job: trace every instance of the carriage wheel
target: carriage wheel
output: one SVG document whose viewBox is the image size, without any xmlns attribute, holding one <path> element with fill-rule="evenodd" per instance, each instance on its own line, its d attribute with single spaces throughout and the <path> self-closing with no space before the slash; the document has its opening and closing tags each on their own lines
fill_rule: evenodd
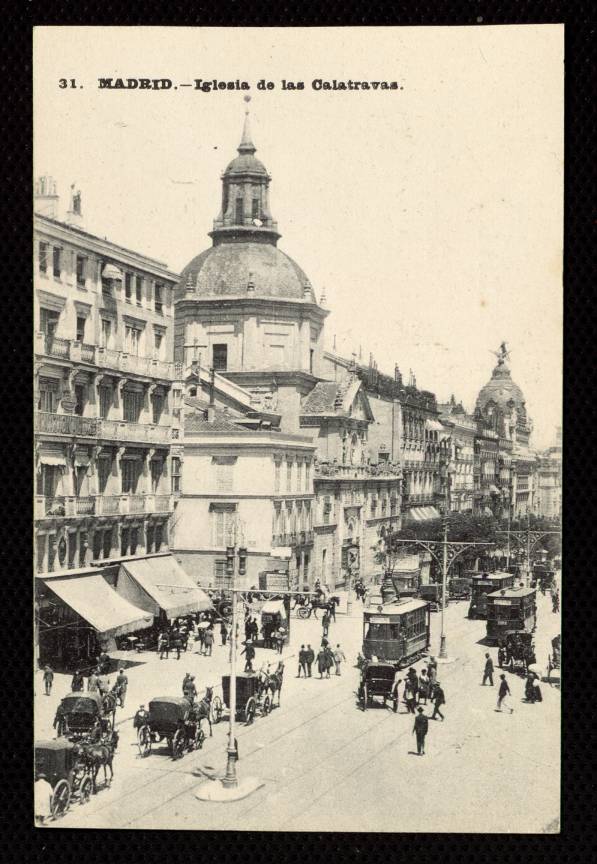
<svg viewBox="0 0 597 864">
<path fill-rule="evenodd" d="M 211 706 L 211 722 L 214 724 L 219 723 L 222 718 L 223 712 L 223 706 L 222 701 L 219 696 L 215 696 L 212 701 Z"/>
<path fill-rule="evenodd" d="M 263 701 L 262 712 L 264 717 L 271 712 L 272 706 L 269 695 L 266 695 Z"/>
<path fill-rule="evenodd" d="M 66 779 L 62 779 L 57 784 L 52 795 L 51 808 L 52 816 L 56 819 L 62 817 L 68 809 L 70 803 L 71 791 L 70 785 Z"/>
<path fill-rule="evenodd" d="M 148 726 L 141 726 L 138 731 L 137 736 L 137 741 L 141 757 L 146 757 L 151 752 L 152 740 L 150 730 Z"/>
<path fill-rule="evenodd" d="M 310 614 L 310 610 L 306 609 L 306 608 L 302 606 L 298 609 L 297 614 L 297 616 L 302 619 L 306 619 L 308 618 Z"/>
<path fill-rule="evenodd" d="M 246 704 L 245 709 L 245 721 L 246 725 L 250 725 L 253 721 L 255 717 L 256 711 L 256 701 L 254 697 L 250 697 Z"/>
<path fill-rule="evenodd" d="M 83 778 L 79 787 L 78 792 L 79 803 L 82 805 L 89 801 L 92 793 L 92 779 L 88 775 Z"/>
<path fill-rule="evenodd" d="M 195 737 L 194 742 L 195 749 L 202 749 L 205 738 L 205 733 L 198 723 Z"/>
<path fill-rule="evenodd" d="M 172 757 L 174 761 L 182 757 L 185 748 L 186 742 L 186 738 L 184 732 L 179 728 L 175 733 L 173 738 L 171 747 L 172 751 Z"/>
</svg>

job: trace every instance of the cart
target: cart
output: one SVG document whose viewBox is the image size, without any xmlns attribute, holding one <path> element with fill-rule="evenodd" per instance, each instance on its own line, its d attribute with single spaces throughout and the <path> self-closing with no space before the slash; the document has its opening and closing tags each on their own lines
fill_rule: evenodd
<svg viewBox="0 0 597 864">
<path fill-rule="evenodd" d="M 272 707 L 272 701 L 268 693 L 264 691 L 257 673 L 237 673 L 236 678 L 236 720 L 249 725 L 254 721 L 258 708 L 262 716 L 269 714 Z M 230 711 L 230 675 L 222 676 L 223 706 L 218 696 L 214 697 L 213 704 L 214 717 L 221 719 L 224 705 Z"/>
<path fill-rule="evenodd" d="M 37 774 L 44 774 L 53 789 L 51 804 L 51 813 L 54 820 L 62 817 L 67 811 L 74 800 L 83 805 L 88 802 L 92 793 L 92 779 L 86 771 L 85 765 L 75 744 L 64 739 L 38 741 L 35 745 L 35 768 Z"/>
<path fill-rule="evenodd" d="M 98 692 L 72 692 L 62 698 L 57 710 L 57 716 L 56 729 L 58 736 L 66 736 L 71 741 L 76 741 L 89 734 L 100 721 L 104 732 L 106 732 L 113 728 L 114 711 L 110 712 L 106 711 L 105 704 L 102 698 Z"/>
<path fill-rule="evenodd" d="M 145 722 L 137 730 L 137 741 L 140 753 L 144 757 L 149 755 L 154 744 L 166 739 L 173 761 L 181 758 L 185 751 L 191 751 L 202 748 L 205 737 L 195 710 L 195 706 L 185 697 L 158 697 L 149 702 L 149 714 Z"/>
<path fill-rule="evenodd" d="M 506 665 L 511 673 L 519 673 L 526 674 L 529 666 L 536 662 L 532 634 L 522 631 L 512 631 L 505 634 L 505 645 L 507 656 Z"/>
<path fill-rule="evenodd" d="M 397 695 L 394 689 L 394 682 L 396 671 L 395 665 L 391 663 L 369 661 L 362 667 L 361 680 L 358 693 L 359 701 L 363 711 L 366 711 L 368 707 L 373 707 L 375 699 L 382 699 L 384 708 L 387 701 L 391 701 L 394 713 L 398 711 L 398 704 Z"/>
</svg>

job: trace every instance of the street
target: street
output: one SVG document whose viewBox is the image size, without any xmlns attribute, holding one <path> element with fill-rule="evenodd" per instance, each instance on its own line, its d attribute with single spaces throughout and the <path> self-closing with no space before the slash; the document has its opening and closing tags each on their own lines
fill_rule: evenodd
<svg viewBox="0 0 597 864">
<path fill-rule="evenodd" d="M 180 695 L 184 672 L 195 674 L 200 695 L 206 685 L 217 685 L 227 670 L 228 649 L 216 644 L 211 659 L 184 653 L 179 661 L 152 659 L 126 669 L 130 680 L 126 708 L 116 711 L 120 740 L 114 763 L 115 776 L 110 788 L 102 788 L 85 806 L 73 804 L 66 816 L 51 827 L 347 831 L 482 832 L 553 832 L 559 829 L 560 728 L 560 690 L 543 682 L 543 703 L 524 703 L 524 678 L 506 673 L 512 693 L 513 715 L 495 712 L 499 674 L 496 649 L 484 646 L 485 621 L 466 619 L 467 602 L 452 602 L 445 613 L 450 663 L 439 666 L 438 677 L 446 694 L 445 721 L 430 721 L 425 757 L 417 757 L 412 718 L 402 704 L 398 715 L 380 705 L 363 713 L 355 701 L 359 675 L 353 664 L 362 642 L 362 607 L 355 603 L 352 617 L 340 616 L 329 632 L 331 644 L 341 643 L 348 660 L 340 675 L 321 681 L 314 667 L 313 679 L 297 679 L 297 654 L 301 644 L 309 642 L 317 649 L 321 636 L 321 621 L 292 619 L 291 644 L 284 649 L 285 675 L 280 707 L 248 727 L 237 725 L 239 777 L 258 777 L 263 787 L 246 799 L 226 804 L 198 801 L 194 794 L 205 777 L 224 773 L 228 723 L 222 720 L 200 750 L 173 762 L 165 746 L 156 745 L 147 758 L 140 757 L 131 718 L 139 704 L 159 695 Z M 51 697 L 44 697 L 39 673 L 36 677 L 36 737 L 53 737 L 52 718 L 61 693 L 69 690 L 66 676 L 57 676 Z M 559 615 L 552 614 L 550 598 L 537 595 L 538 623 L 535 639 L 538 664 L 545 666 L 552 637 L 560 631 Z M 490 652 L 496 666 L 495 687 L 481 686 L 485 650 Z M 432 652 L 439 648 L 440 614 L 432 614 Z M 255 668 L 266 658 L 276 663 L 278 654 L 259 649 Z"/>
</svg>

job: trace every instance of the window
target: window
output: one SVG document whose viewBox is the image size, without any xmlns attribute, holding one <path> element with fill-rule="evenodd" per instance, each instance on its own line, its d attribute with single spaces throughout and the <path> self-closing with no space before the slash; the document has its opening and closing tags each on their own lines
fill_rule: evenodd
<svg viewBox="0 0 597 864">
<path fill-rule="evenodd" d="M 42 307 L 40 310 L 40 324 L 41 330 L 46 336 L 51 337 L 55 334 L 58 325 L 59 317 L 59 313 L 54 310 L 46 309 Z"/>
<path fill-rule="evenodd" d="M 297 460 L 296 465 L 296 491 L 301 491 L 304 482 L 303 477 L 304 464 L 301 460 Z"/>
<path fill-rule="evenodd" d="M 121 463 L 122 485 L 122 493 L 136 493 L 137 485 L 141 470 L 142 464 L 140 460 L 128 459 L 123 459 Z"/>
<path fill-rule="evenodd" d="M 158 360 L 163 359 L 163 346 L 164 342 L 163 337 L 163 332 L 155 329 L 154 334 L 154 359 Z"/>
<path fill-rule="evenodd" d="M 310 493 L 311 490 L 311 462 L 307 461 L 305 464 L 305 490 Z"/>
<path fill-rule="evenodd" d="M 314 349 L 310 349 L 309 356 L 309 370 L 311 374 L 313 374 L 314 362 Z"/>
<path fill-rule="evenodd" d="M 160 523 L 155 526 L 155 551 L 159 552 L 163 542 L 164 527 L 162 523 Z"/>
<path fill-rule="evenodd" d="M 136 278 L 136 301 L 137 305 L 141 306 L 142 302 L 142 277 L 138 276 Z"/>
<path fill-rule="evenodd" d="M 134 356 L 139 356 L 139 351 L 141 342 L 142 330 L 139 328 L 129 325 L 125 326 L 125 351 Z"/>
<path fill-rule="evenodd" d="M 233 541 L 233 535 L 236 518 L 236 513 L 233 505 L 216 505 L 211 505 L 212 514 L 212 533 L 214 546 L 218 547 L 222 547 L 226 546 Z"/>
<path fill-rule="evenodd" d="M 122 526 L 121 531 L 121 556 L 127 556 L 130 544 L 130 528 Z"/>
<path fill-rule="evenodd" d="M 38 493 L 47 498 L 54 498 L 58 480 L 57 466 L 42 464 L 38 475 Z"/>
<path fill-rule="evenodd" d="M 76 466 L 73 471 L 73 480 L 74 492 L 76 497 L 82 497 L 83 488 L 86 476 L 87 476 L 87 468 L 83 466 Z"/>
<path fill-rule="evenodd" d="M 83 416 L 85 407 L 86 397 L 86 389 L 84 385 L 76 384 L 74 389 L 75 391 L 75 404 L 74 413 L 79 416 Z"/>
<path fill-rule="evenodd" d="M 226 569 L 226 559 L 216 559 L 214 562 L 214 588 L 220 590 L 231 587 L 232 583 L 232 576 L 227 574 Z"/>
<path fill-rule="evenodd" d="M 56 534 L 52 534 L 48 536 L 48 561 L 47 566 L 48 572 L 52 572 L 54 570 L 54 566 L 56 555 Z"/>
<path fill-rule="evenodd" d="M 111 320 L 102 318 L 101 323 L 100 343 L 100 347 L 107 349 L 110 348 L 111 340 Z"/>
<path fill-rule="evenodd" d="M 177 493 L 181 492 L 180 487 L 181 461 L 179 457 L 172 457 L 171 464 L 171 468 L 172 490 L 173 493 Z"/>
<path fill-rule="evenodd" d="M 161 314 L 163 310 L 163 284 L 156 282 L 154 288 L 154 308 L 157 313 Z"/>
<path fill-rule="evenodd" d="M 113 400 L 113 392 L 111 387 L 107 386 L 100 386 L 99 391 L 99 399 L 100 419 L 107 419 L 109 416 L 110 410 Z"/>
<path fill-rule="evenodd" d="M 104 297 L 113 297 L 113 280 L 110 278 L 104 278 L 103 276 L 101 281 L 102 287 L 102 293 Z"/>
<path fill-rule="evenodd" d="M 78 287 L 85 287 L 86 281 L 86 258 L 82 256 L 76 255 L 76 281 Z"/>
<path fill-rule="evenodd" d="M 103 536 L 103 558 L 109 558 L 111 553 L 112 545 L 112 529 L 105 529 Z"/>
<path fill-rule="evenodd" d="M 281 477 L 281 460 L 275 460 L 274 465 L 274 493 L 280 493 Z"/>
<path fill-rule="evenodd" d="M 39 395 L 38 410 L 53 413 L 57 413 L 58 395 L 58 381 L 46 378 L 40 378 L 39 383 Z"/>
<path fill-rule="evenodd" d="M 227 367 L 227 351 L 228 347 L 227 344 L 214 344 L 212 348 L 212 364 L 215 371 L 226 371 Z"/>
<path fill-rule="evenodd" d="M 53 273 L 54 277 L 60 279 L 61 275 L 61 253 L 62 251 L 60 247 L 53 247 Z"/>
<path fill-rule="evenodd" d="M 93 559 L 96 560 L 102 558 L 103 536 L 103 531 L 98 529 L 94 531 L 93 542 Z"/>
<path fill-rule="evenodd" d="M 45 550 L 46 542 L 46 538 L 44 534 L 39 534 L 36 538 L 37 566 L 37 572 L 43 572 L 44 568 Z"/>
<path fill-rule="evenodd" d="M 164 399 L 163 394 L 159 393 L 154 393 L 152 397 L 152 421 L 154 425 L 159 425 L 163 408 Z"/>
<path fill-rule="evenodd" d="M 104 458 L 99 458 L 97 463 L 99 490 L 100 494 L 104 494 L 105 493 L 112 466 L 110 457 L 106 457 Z"/>
<path fill-rule="evenodd" d="M 243 198 L 236 198 L 236 220 L 235 220 L 237 224 L 244 224 L 244 205 Z"/>
<path fill-rule="evenodd" d="M 218 492 L 228 492 L 233 490 L 233 474 L 236 457 L 214 457 L 213 460 L 216 470 L 216 487 Z"/>
<path fill-rule="evenodd" d="M 160 460 L 153 459 L 150 464 L 151 470 L 151 480 L 152 492 L 155 493 L 159 490 L 161 476 L 162 478 L 163 462 Z"/>
<path fill-rule="evenodd" d="M 48 243 L 44 242 L 39 242 L 39 271 L 44 274 L 48 273 L 47 272 L 48 260 Z"/>
<path fill-rule="evenodd" d="M 143 397 L 141 392 L 127 390 L 123 390 L 123 419 L 127 422 L 138 422 L 142 408 Z"/>
<path fill-rule="evenodd" d="M 131 302 L 132 294 L 132 283 L 133 277 L 131 273 L 125 273 L 125 298 L 126 302 Z"/>
<path fill-rule="evenodd" d="M 86 317 L 82 317 L 78 316 L 76 322 L 76 341 L 82 343 L 85 341 Z"/>
<path fill-rule="evenodd" d="M 252 217 L 254 218 L 258 218 L 259 216 L 259 199 L 257 198 L 253 198 L 252 201 Z"/>
<path fill-rule="evenodd" d="M 139 530 L 137 526 L 131 527 L 130 535 L 131 539 L 130 544 L 130 554 L 132 555 L 136 554 L 138 543 L 138 538 Z"/>
</svg>

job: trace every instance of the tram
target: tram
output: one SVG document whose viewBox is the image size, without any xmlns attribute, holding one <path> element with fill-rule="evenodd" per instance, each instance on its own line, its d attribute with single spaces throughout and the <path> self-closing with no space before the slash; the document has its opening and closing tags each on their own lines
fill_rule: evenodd
<svg viewBox="0 0 597 864">
<path fill-rule="evenodd" d="M 430 604 L 417 598 L 406 598 L 387 604 L 378 606 L 376 611 L 366 609 L 363 620 L 363 656 L 369 660 L 375 657 L 380 661 L 394 662 L 400 667 L 414 662 L 427 651 L 430 643 Z"/>
<path fill-rule="evenodd" d="M 486 595 L 487 611 L 487 641 L 496 643 L 513 632 L 532 633 L 536 625 L 536 590 L 522 585 L 518 587 L 503 588 Z"/>
<path fill-rule="evenodd" d="M 513 587 L 515 575 L 507 572 L 499 572 L 488 574 L 487 572 L 471 574 L 471 596 L 468 614 L 469 618 L 486 618 L 487 595 L 500 589 Z"/>
</svg>

